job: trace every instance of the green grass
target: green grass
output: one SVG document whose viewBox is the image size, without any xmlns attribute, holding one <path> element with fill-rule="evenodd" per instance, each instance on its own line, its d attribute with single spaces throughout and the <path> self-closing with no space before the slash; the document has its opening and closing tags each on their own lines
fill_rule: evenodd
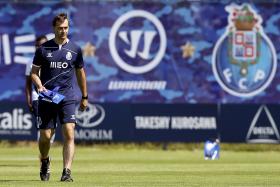
<svg viewBox="0 0 280 187">
<path fill-rule="evenodd" d="M 137 148 L 131 148 L 92 146 L 88 147 L 84 146 L 78 146 L 77 148 L 72 170 L 72 174 L 74 179 L 74 183 L 65 183 L 59 182 L 62 168 L 61 146 L 54 146 L 51 150 L 52 161 L 51 170 L 51 178 L 49 182 L 43 182 L 39 181 L 39 170 L 38 151 L 36 146 L 24 145 L 19 146 L 4 146 L 0 147 L 0 186 L 15 186 L 19 187 L 24 186 L 73 186 L 77 187 L 81 186 L 86 187 L 90 186 L 97 187 L 161 187 L 168 186 L 172 187 L 179 186 L 186 187 L 191 186 L 204 187 L 238 186 L 242 187 L 249 186 L 253 187 L 276 186 L 280 186 L 280 152 L 276 151 L 265 151 L 257 152 L 221 150 L 221 156 L 220 160 L 210 161 L 205 161 L 203 157 L 203 149 L 185 150 L 168 150 Z"/>
</svg>

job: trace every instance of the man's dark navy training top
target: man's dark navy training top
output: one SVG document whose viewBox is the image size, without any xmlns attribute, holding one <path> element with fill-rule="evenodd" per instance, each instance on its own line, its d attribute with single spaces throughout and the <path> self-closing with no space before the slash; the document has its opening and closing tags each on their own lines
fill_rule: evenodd
<svg viewBox="0 0 280 187">
<path fill-rule="evenodd" d="M 41 67 L 40 78 L 43 86 L 48 89 L 51 90 L 58 86 L 60 87 L 58 92 L 66 96 L 64 100 L 74 100 L 75 98 L 73 87 L 74 80 L 75 74 L 75 68 L 82 68 L 84 65 L 81 49 L 80 47 L 68 40 L 68 42 L 63 45 L 59 45 L 55 43 L 54 39 L 52 39 L 43 44 L 38 50 L 37 48 L 33 61 L 33 65 Z"/>
</svg>

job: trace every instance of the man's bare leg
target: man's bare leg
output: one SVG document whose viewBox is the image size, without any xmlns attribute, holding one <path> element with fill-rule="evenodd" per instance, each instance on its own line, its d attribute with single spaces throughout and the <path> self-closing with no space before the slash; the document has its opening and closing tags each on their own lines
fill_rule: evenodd
<svg viewBox="0 0 280 187">
<path fill-rule="evenodd" d="M 49 152 L 51 143 L 51 139 L 54 133 L 54 129 L 41 129 L 40 132 L 40 136 L 38 144 L 39 144 L 40 158 L 41 163 L 40 172 L 40 177 L 42 181 L 48 181 L 50 177 L 50 163 Z"/>
<path fill-rule="evenodd" d="M 62 131 L 64 140 L 63 147 L 63 171 L 62 175 L 61 180 L 62 181 L 72 182 L 73 180 L 71 177 L 71 168 L 74 155 L 75 146 L 74 143 L 74 130 L 75 124 L 73 123 L 67 123 L 63 125 L 63 127 Z"/>
<path fill-rule="evenodd" d="M 54 133 L 54 129 L 40 129 L 40 134 L 39 143 L 38 141 L 40 154 L 41 159 L 45 159 L 48 158 L 49 154 L 50 147 L 51 145 L 51 141 L 50 141 Z"/>
<path fill-rule="evenodd" d="M 63 167 L 66 168 L 71 169 L 73 159 L 74 155 L 74 151 L 75 147 L 74 142 L 74 130 L 75 124 L 73 123 L 67 123 L 63 125 L 63 136 L 64 140 L 63 147 Z"/>
</svg>

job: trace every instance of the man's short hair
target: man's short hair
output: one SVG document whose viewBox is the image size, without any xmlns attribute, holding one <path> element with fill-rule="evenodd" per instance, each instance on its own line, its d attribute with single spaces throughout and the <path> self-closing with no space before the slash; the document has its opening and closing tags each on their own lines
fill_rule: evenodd
<svg viewBox="0 0 280 187">
<path fill-rule="evenodd" d="M 37 37 L 35 41 L 38 42 L 44 39 L 48 40 L 46 39 L 48 38 L 44 35 L 41 35 Z"/>
<path fill-rule="evenodd" d="M 39 42 L 42 40 L 48 40 L 46 36 L 45 35 L 41 35 L 37 37 L 36 36 L 35 45 L 37 47 L 39 47 Z"/>
<path fill-rule="evenodd" d="M 64 20 L 68 19 L 67 14 L 65 13 L 59 13 L 61 14 L 56 15 L 53 20 L 52 23 L 53 27 L 55 27 L 57 22 L 62 22 L 60 23 L 64 22 Z"/>
</svg>

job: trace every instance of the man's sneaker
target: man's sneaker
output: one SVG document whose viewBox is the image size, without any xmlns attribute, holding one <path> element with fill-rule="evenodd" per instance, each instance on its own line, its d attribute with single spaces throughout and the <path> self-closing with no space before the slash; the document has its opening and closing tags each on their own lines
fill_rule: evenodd
<svg viewBox="0 0 280 187">
<path fill-rule="evenodd" d="M 41 163 L 40 174 L 41 181 L 48 181 L 50 176 L 50 159 L 49 157 L 45 159 L 41 159 Z"/>
<path fill-rule="evenodd" d="M 71 170 L 67 168 L 64 168 L 62 174 L 61 181 L 69 182 L 73 182 L 73 179 L 71 177 Z"/>
</svg>

